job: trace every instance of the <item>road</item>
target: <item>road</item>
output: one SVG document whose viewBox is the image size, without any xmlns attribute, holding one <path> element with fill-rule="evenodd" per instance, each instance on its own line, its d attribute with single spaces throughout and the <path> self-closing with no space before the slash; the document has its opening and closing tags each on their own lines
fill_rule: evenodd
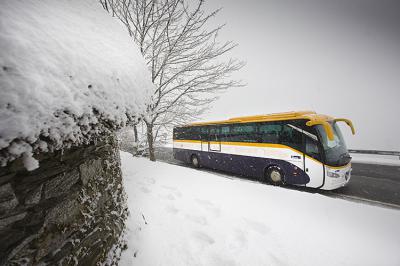
<svg viewBox="0 0 400 266">
<path fill-rule="evenodd" d="M 400 208 L 400 166 L 393 166 L 370 164 L 353 163 L 351 168 L 353 168 L 351 180 L 347 186 L 330 192 L 331 194 L 357 198 L 371 201 L 375 201 L 379 203 L 383 203 L 387 205 Z"/>
<path fill-rule="evenodd" d="M 345 187 L 332 191 L 326 191 L 311 189 L 306 189 L 299 187 L 288 187 L 288 189 L 306 190 L 312 193 L 319 193 L 327 196 L 344 198 L 376 205 L 381 205 L 392 208 L 400 209 L 400 166 L 394 166 L 371 164 L 353 163 L 352 166 L 353 169 L 351 178 L 349 184 Z M 156 158 L 161 161 L 185 166 L 189 166 L 174 159 L 172 153 L 172 148 L 159 148 L 156 153 Z M 242 178 L 242 177 L 221 172 L 216 173 L 229 178 Z M 214 170 L 200 169 L 203 171 L 209 171 L 216 172 Z M 249 180 L 245 178 L 244 180 Z"/>
</svg>

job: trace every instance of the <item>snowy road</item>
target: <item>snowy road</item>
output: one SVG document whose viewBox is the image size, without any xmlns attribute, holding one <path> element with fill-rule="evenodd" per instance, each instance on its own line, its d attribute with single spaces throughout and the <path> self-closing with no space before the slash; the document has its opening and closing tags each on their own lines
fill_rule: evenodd
<svg viewBox="0 0 400 266">
<path fill-rule="evenodd" d="M 400 165 L 384 165 L 360 163 L 353 163 L 352 177 L 349 183 L 346 187 L 333 191 L 328 192 L 311 190 L 309 191 L 321 193 L 328 196 L 343 197 L 358 201 L 365 201 L 372 204 L 382 204 L 389 207 L 400 208 Z M 156 155 L 157 159 L 167 162 L 185 166 L 185 164 L 175 160 L 172 155 L 172 149 L 164 147 L 162 148 L 158 148 Z M 231 174 L 226 174 L 218 172 L 228 177 L 232 177 L 241 178 L 238 176 L 234 176 Z M 301 190 L 298 186 L 293 188 Z M 203 169 L 204 172 L 209 170 Z"/>
<path fill-rule="evenodd" d="M 131 214 L 127 223 L 127 234 L 128 248 L 122 255 L 121 265 L 269 265 L 400 265 L 400 243 L 399 234 L 400 210 L 378 207 L 301 191 L 265 185 L 237 178 L 228 178 L 223 175 L 160 162 L 152 162 L 144 158 L 134 158 L 130 154 L 121 152 L 122 168 L 125 186 L 128 196 L 128 203 Z"/>
</svg>

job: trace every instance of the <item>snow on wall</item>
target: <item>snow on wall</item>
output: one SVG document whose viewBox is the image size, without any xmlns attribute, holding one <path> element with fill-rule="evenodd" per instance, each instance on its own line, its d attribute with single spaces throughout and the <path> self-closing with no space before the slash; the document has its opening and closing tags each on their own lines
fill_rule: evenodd
<svg viewBox="0 0 400 266">
<path fill-rule="evenodd" d="M 153 86 L 143 58 L 122 24 L 105 11 L 97 0 L 5 0 L 0 2 L 0 165 L 3 166 L 22 155 L 27 170 L 37 168 L 37 163 L 32 157 L 33 153 L 39 151 L 47 152 L 87 142 L 94 136 L 108 130 L 112 130 L 125 124 L 129 117 L 141 111 L 148 96 L 147 91 Z"/>
</svg>

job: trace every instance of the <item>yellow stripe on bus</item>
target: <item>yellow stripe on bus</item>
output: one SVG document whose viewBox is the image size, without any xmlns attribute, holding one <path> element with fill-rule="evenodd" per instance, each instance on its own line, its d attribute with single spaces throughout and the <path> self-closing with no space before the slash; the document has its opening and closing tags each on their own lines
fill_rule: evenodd
<svg viewBox="0 0 400 266">
<path fill-rule="evenodd" d="M 278 148 L 282 148 L 291 150 L 301 155 L 303 155 L 303 154 L 308 158 L 320 164 L 324 164 L 314 158 L 307 155 L 302 152 L 297 150 L 293 148 L 282 144 L 262 143 L 239 142 L 221 142 L 211 141 L 191 140 L 173 140 L 174 142 L 189 143 L 200 143 L 200 145 L 203 141 L 205 143 L 226 145 L 235 146 L 242 146 L 259 147 Z M 347 167 L 352 163 L 349 163 L 344 166 L 335 166 L 325 165 L 328 167 L 334 169 L 342 169 Z"/>
</svg>

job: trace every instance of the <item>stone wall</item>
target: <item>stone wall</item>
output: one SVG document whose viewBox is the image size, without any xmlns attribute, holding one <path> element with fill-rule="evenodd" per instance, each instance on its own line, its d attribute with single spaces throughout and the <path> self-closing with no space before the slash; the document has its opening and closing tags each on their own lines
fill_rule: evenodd
<svg viewBox="0 0 400 266">
<path fill-rule="evenodd" d="M 17 265 L 21 264 L 34 265 L 40 264 L 61 265 L 78 265 L 115 264 L 124 245 L 120 239 L 127 213 L 125 195 L 123 191 L 118 145 L 115 137 L 109 137 L 104 140 L 88 146 L 75 148 L 65 151 L 35 156 L 40 162 L 40 167 L 31 173 L 25 170 L 20 160 L 15 161 L 6 167 L 0 169 L 0 265 Z"/>
</svg>

